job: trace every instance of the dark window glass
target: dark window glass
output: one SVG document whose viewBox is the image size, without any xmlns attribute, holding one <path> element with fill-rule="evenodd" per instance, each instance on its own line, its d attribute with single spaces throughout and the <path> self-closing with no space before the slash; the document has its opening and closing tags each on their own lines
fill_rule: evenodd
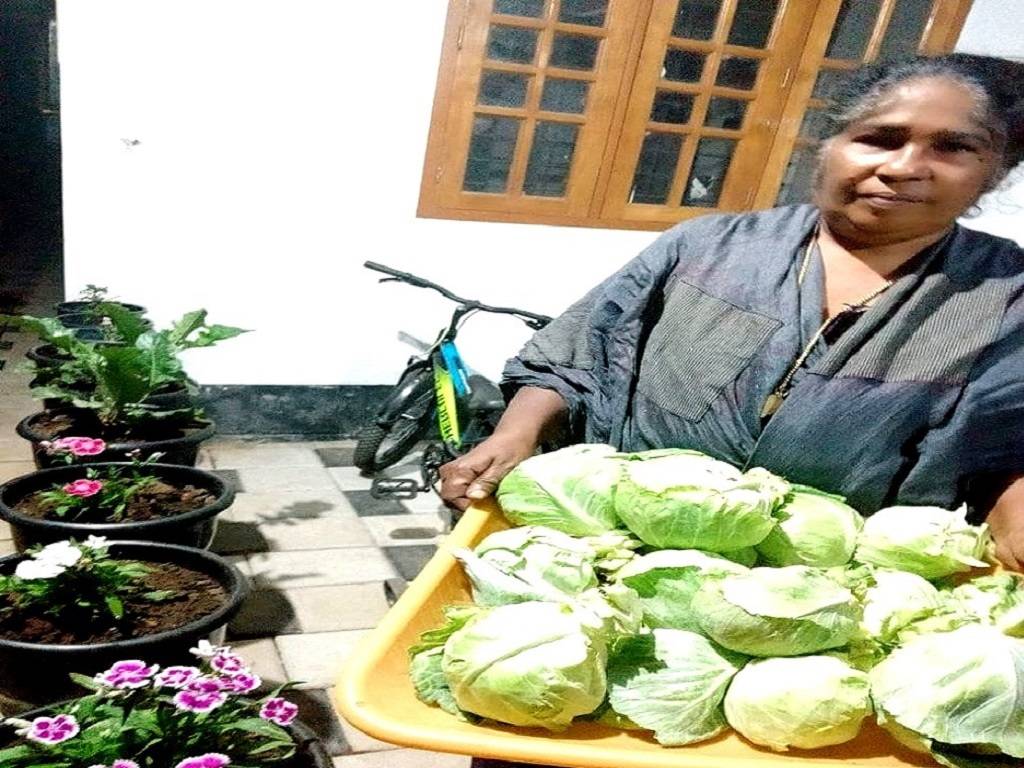
<svg viewBox="0 0 1024 768">
<path fill-rule="evenodd" d="M 721 97 L 714 97 L 710 100 L 704 124 L 705 126 L 740 130 L 742 126 L 747 106 L 746 101 Z"/>
<path fill-rule="evenodd" d="M 485 71 L 482 76 L 478 96 L 478 103 L 482 105 L 509 107 L 522 107 L 525 103 L 529 76 L 516 73 L 493 71 Z"/>
<path fill-rule="evenodd" d="M 494 13 L 527 17 L 538 18 L 542 16 L 544 8 L 545 0 L 495 0 L 494 5 Z"/>
<path fill-rule="evenodd" d="M 715 82 L 718 86 L 749 90 L 753 88 L 756 82 L 760 64 L 760 59 L 725 56 L 721 61 Z"/>
<path fill-rule="evenodd" d="M 694 99 L 693 95 L 675 92 L 658 90 L 653 101 L 650 119 L 656 122 L 684 124 L 689 121 L 692 110 Z"/>
<path fill-rule="evenodd" d="M 678 4 L 671 34 L 676 37 L 704 40 L 710 39 L 713 35 L 721 6 L 721 0 L 681 0 Z"/>
<path fill-rule="evenodd" d="M 761 48 L 765 48 L 772 29 L 778 5 L 778 0 L 739 0 L 728 37 L 729 44 Z"/>
<path fill-rule="evenodd" d="M 552 122 L 538 122 L 535 129 L 524 184 L 524 194 L 551 197 L 564 197 L 569 175 L 578 132 L 578 125 Z"/>
<path fill-rule="evenodd" d="M 847 73 L 841 70 L 836 70 L 822 69 L 818 73 L 812 93 L 813 97 L 828 101 L 836 94 L 839 87 L 847 76 Z"/>
<path fill-rule="evenodd" d="M 639 156 L 634 176 L 630 198 L 630 203 L 663 204 L 667 202 L 678 159 L 683 137 L 677 134 L 648 133 L 645 137 Z"/>
<path fill-rule="evenodd" d="M 463 190 L 474 192 L 501 193 L 506 191 L 509 171 L 513 157 L 520 121 L 516 119 L 503 117 L 479 116 L 474 120 L 463 184 Z"/>
<path fill-rule="evenodd" d="M 879 58 L 891 58 L 916 53 L 932 8 L 932 0 L 897 0 L 894 10 L 884 34 L 880 48 Z"/>
<path fill-rule="evenodd" d="M 500 26 L 491 26 L 487 52 L 488 57 L 493 60 L 506 61 L 521 63 L 533 63 L 537 44 L 537 31 L 518 27 Z"/>
<path fill-rule="evenodd" d="M 586 101 L 589 85 L 586 81 L 549 78 L 544 85 L 540 105 L 541 110 L 581 114 L 585 111 Z"/>
<path fill-rule="evenodd" d="M 802 121 L 799 135 L 804 138 L 816 140 L 820 140 L 826 138 L 829 131 L 829 122 L 824 112 L 820 110 L 808 109 L 805 113 Z"/>
<path fill-rule="evenodd" d="M 666 52 L 663 64 L 663 77 L 668 80 L 682 82 L 696 82 L 700 80 L 703 71 L 706 55 L 701 53 L 670 48 Z"/>
<path fill-rule="evenodd" d="M 561 33 L 556 33 L 553 41 L 549 65 L 553 67 L 586 70 L 592 70 L 596 63 L 597 56 L 600 39 L 587 36 Z"/>
<path fill-rule="evenodd" d="M 600 27 L 604 26 L 607 4 L 607 0 L 561 0 L 559 18 L 560 22 Z"/>
<path fill-rule="evenodd" d="M 688 206 L 715 207 L 718 203 L 721 191 L 736 143 L 733 139 L 702 138 L 699 142 L 697 151 L 686 186 L 682 204 Z"/>
<path fill-rule="evenodd" d="M 844 0 L 839 11 L 825 55 L 830 58 L 861 60 L 864 54 L 878 16 L 881 0 Z"/>
<path fill-rule="evenodd" d="M 811 185 L 813 176 L 816 148 L 812 146 L 798 146 L 793 152 L 786 170 L 783 182 L 776 199 L 776 205 L 795 204 L 809 202 L 811 198 Z"/>
</svg>

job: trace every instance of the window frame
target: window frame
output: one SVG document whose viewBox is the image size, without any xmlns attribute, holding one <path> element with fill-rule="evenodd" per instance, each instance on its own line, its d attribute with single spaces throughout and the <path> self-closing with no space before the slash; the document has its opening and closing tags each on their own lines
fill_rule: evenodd
<svg viewBox="0 0 1024 768">
<path fill-rule="evenodd" d="M 416 216 L 423 218 L 659 231 L 685 218 L 727 210 L 750 210 L 774 206 L 792 152 L 803 140 L 798 136 L 804 112 L 814 103 L 810 96 L 843 0 L 781 0 L 778 17 L 804 3 L 814 7 L 799 39 L 787 39 L 787 45 L 799 43 L 799 50 L 787 61 L 781 86 L 767 118 L 749 115 L 756 141 L 766 142 L 764 169 L 739 206 L 734 194 L 728 206 L 680 208 L 640 205 L 626 213 L 631 204 L 613 199 L 622 189 L 623 164 L 635 164 L 635 157 L 626 163 L 624 148 L 633 93 L 644 58 L 649 56 L 651 14 L 659 12 L 654 0 L 617 0 L 616 8 L 625 16 L 622 6 L 635 10 L 631 18 L 619 20 L 625 28 L 613 30 L 606 24 L 606 39 L 614 34 L 624 37 L 615 52 L 622 64 L 619 80 L 614 86 L 606 84 L 603 98 L 611 100 L 602 119 L 607 134 L 590 141 L 582 182 L 589 192 L 582 204 L 580 189 L 572 189 L 577 198 L 545 198 L 533 197 L 511 206 L 518 196 L 463 192 L 459 188 L 469 147 L 470 128 L 466 126 L 465 110 L 475 104 L 476 88 L 484 66 L 487 30 L 491 16 L 492 0 L 449 0 Z M 922 36 L 921 52 L 936 53 L 952 50 L 974 0 L 936 0 Z M 886 21 L 897 0 L 881 0 L 882 10 L 864 57 L 876 50 Z M 522 177 L 527 162 L 519 145 L 512 172 Z M 459 59 L 467 48 L 478 56 L 459 67 Z M 516 17 L 517 25 L 540 27 L 524 18 Z M 699 98 L 709 99 L 709 87 L 700 90 Z M 652 34 L 667 39 L 670 29 Z M 484 110 L 500 114 L 501 108 Z"/>
</svg>

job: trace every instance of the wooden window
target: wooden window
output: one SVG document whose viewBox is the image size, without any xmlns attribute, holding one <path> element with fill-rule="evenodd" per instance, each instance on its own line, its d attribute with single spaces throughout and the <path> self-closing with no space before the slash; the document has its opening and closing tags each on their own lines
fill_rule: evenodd
<svg viewBox="0 0 1024 768">
<path fill-rule="evenodd" d="M 451 0 L 421 190 L 419 215 L 431 217 L 654 229 L 712 210 L 742 210 L 804 200 L 825 105 L 837 77 L 864 62 L 914 51 L 936 53 L 952 49 L 972 0 Z"/>
</svg>

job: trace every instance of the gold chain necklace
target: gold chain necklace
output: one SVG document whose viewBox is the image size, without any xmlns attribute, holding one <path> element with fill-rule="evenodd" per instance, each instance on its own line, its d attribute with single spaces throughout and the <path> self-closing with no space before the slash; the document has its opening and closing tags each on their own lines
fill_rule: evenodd
<svg viewBox="0 0 1024 768">
<path fill-rule="evenodd" d="M 894 281 L 887 279 L 883 285 L 855 304 L 847 304 L 845 309 L 824 321 L 790 367 L 781 381 L 766 399 L 760 414 L 762 420 L 771 417 L 781 406 L 791 389 L 793 379 L 823 335 L 829 330 L 837 319 L 849 312 L 863 309 L 892 285 Z M 798 290 L 802 284 L 808 268 L 813 250 L 818 238 L 819 231 L 816 227 L 803 254 L 801 266 L 798 275 Z"/>
</svg>

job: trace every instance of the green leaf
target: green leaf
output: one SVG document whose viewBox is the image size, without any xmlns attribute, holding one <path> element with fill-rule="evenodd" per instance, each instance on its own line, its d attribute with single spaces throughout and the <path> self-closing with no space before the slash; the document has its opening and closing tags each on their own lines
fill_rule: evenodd
<svg viewBox="0 0 1024 768">
<path fill-rule="evenodd" d="M 102 302 L 97 305 L 96 310 L 99 316 L 109 318 L 116 331 L 117 337 L 129 345 L 134 344 L 136 339 L 152 325 L 140 315 L 128 310 L 118 303 L 108 302 Z"/>
<path fill-rule="evenodd" d="M 118 597 L 114 595 L 107 595 L 104 599 L 106 606 L 115 619 L 121 619 L 124 614 L 124 608 L 123 601 Z"/>
<path fill-rule="evenodd" d="M 35 752 L 33 749 L 25 745 L 20 745 L 13 747 L 4 749 L 0 749 L 0 765 L 8 766 L 13 765 L 15 760 L 25 759 L 31 757 Z"/>
<path fill-rule="evenodd" d="M 68 674 L 72 681 L 78 685 L 91 691 L 98 691 L 102 688 L 92 677 L 78 673 L 74 672 Z"/>
</svg>

